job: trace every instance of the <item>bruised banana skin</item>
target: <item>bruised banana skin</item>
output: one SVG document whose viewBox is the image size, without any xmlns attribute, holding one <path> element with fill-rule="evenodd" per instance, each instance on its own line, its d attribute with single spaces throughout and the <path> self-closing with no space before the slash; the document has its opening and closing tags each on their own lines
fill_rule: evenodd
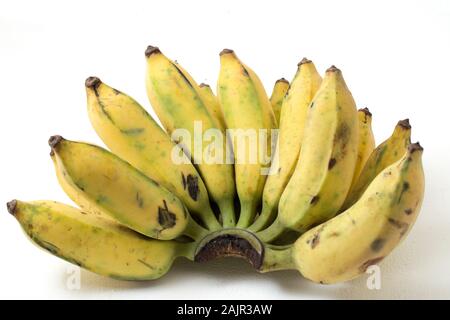
<svg viewBox="0 0 450 320">
<path fill-rule="evenodd" d="M 65 182 L 60 184 L 65 189 L 69 189 L 68 195 L 75 203 L 82 199 L 80 205 L 86 209 L 95 208 L 94 212 L 108 215 L 120 223 L 137 232 L 156 239 L 169 240 L 185 234 L 194 238 L 201 237 L 205 231 L 190 218 L 182 202 L 173 194 L 113 154 L 99 147 L 85 143 L 68 141 L 59 136 L 50 137 L 49 143 L 52 148 L 52 157 L 58 177 Z"/>
<path fill-rule="evenodd" d="M 396 247 L 405 237 L 414 223 L 420 210 L 424 192 L 424 176 L 421 158 L 423 150 L 418 143 L 410 145 L 405 155 L 398 161 L 379 173 L 358 201 L 350 208 L 338 216 L 308 231 L 297 240 L 292 250 L 294 263 L 301 274 L 314 282 L 330 284 L 350 280 L 365 272 L 368 267 L 378 263 Z"/>
<path fill-rule="evenodd" d="M 276 127 L 276 122 L 269 99 L 263 90 L 261 83 L 253 71 L 242 63 L 232 50 L 224 49 L 220 54 L 221 67 L 218 82 L 218 98 L 223 111 L 228 130 L 235 130 L 232 134 L 233 148 L 235 159 L 235 173 L 236 187 L 240 203 L 240 216 L 237 226 L 245 229 L 251 222 L 256 213 L 257 207 L 260 202 L 266 177 L 263 173 L 264 169 L 269 169 L 266 162 L 258 156 L 261 149 L 265 151 L 271 147 L 270 130 Z M 256 135 L 253 140 L 257 141 L 255 148 L 257 154 L 250 154 L 248 139 L 252 133 Z M 268 133 L 265 139 L 260 139 L 259 134 L 261 129 Z M 237 145 L 241 146 L 238 151 Z M 239 135 L 243 139 L 238 139 Z"/>
<path fill-rule="evenodd" d="M 185 256 L 191 259 L 192 243 L 180 243 L 173 241 L 161 241 L 147 238 L 114 222 L 79 210 L 70 206 L 52 201 L 41 201 L 25 202 L 14 200 L 8 203 L 8 210 L 18 221 L 30 239 L 40 247 L 69 262 L 101 275 L 124 280 L 147 280 L 159 278 L 165 274 L 170 268 L 174 259 L 178 256 Z"/>
<path fill-rule="evenodd" d="M 270 99 L 274 114 L 278 124 L 280 124 L 280 114 L 284 97 L 288 91 L 289 87 L 289 83 L 286 79 L 282 78 L 275 82 L 272 93 Z"/>
<path fill-rule="evenodd" d="M 271 173 L 267 178 L 264 188 L 261 214 L 254 224 L 249 229 L 253 231 L 258 231 L 266 227 L 274 218 L 277 212 L 279 200 L 295 169 L 301 148 L 306 120 L 310 104 L 321 84 L 321 77 L 318 73 L 312 61 L 305 58 L 298 65 L 298 70 L 283 101 L 279 126 L 278 144 L 276 147 L 271 167 Z"/>
<path fill-rule="evenodd" d="M 99 136 L 112 152 L 128 162 L 133 166 L 180 198 L 192 214 L 202 220 L 209 229 L 214 230 L 221 228 L 210 207 L 207 190 L 199 174 L 188 158 L 182 151 L 159 126 L 140 104 L 127 95 L 101 82 L 99 78 L 91 77 L 86 80 L 86 87 L 88 114 L 92 125 Z M 173 151 L 184 160 L 180 163 L 174 163 L 172 156 Z"/>
<path fill-rule="evenodd" d="M 235 225 L 234 202 L 235 187 L 233 170 L 233 166 L 228 162 L 226 157 L 230 153 L 227 149 L 228 145 L 225 140 L 225 135 L 220 125 L 210 113 L 200 92 L 198 86 L 189 74 L 177 64 L 165 57 L 158 48 L 150 46 L 146 49 L 147 65 L 146 87 L 148 96 L 153 108 L 167 131 L 172 135 L 177 128 L 187 130 L 191 137 L 190 142 L 182 142 L 197 168 L 209 192 L 210 197 L 216 202 L 220 209 L 223 219 L 223 223 L 226 227 Z M 203 133 L 210 129 L 215 129 L 223 140 L 219 148 L 210 150 L 211 142 L 203 142 Z M 195 122 L 202 126 L 200 135 L 195 133 Z M 205 156 L 212 159 L 212 164 Z"/>
<path fill-rule="evenodd" d="M 202 83 L 198 85 L 198 87 L 204 101 L 211 115 L 215 118 L 218 123 L 220 123 L 221 128 L 225 130 L 226 129 L 226 125 L 222 110 L 221 109 L 220 105 L 217 98 L 214 94 L 211 88 L 208 84 Z"/>
<path fill-rule="evenodd" d="M 280 199 L 278 219 L 281 225 L 299 232 L 304 232 L 314 225 L 326 221 L 335 215 L 344 201 L 350 187 L 357 158 L 358 128 L 357 112 L 354 100 L 346 85 L 340 70 L 333 66 L 327 70 L 327 72 L 319 90 L 311 103 L 305 126 L 305 132 L 296 168 Z"/>
<path fill-rule="evenodd" d="M 356 164 L 352 181 L 352 185 L 350 189 L 354 186 L 366 162 L 370 155 L 373 151 L 375 147 L 375 141 L 371 126 L 372 122 L 372 115 L 368 108 L 358 109 L 358 122 L 359 126 L 358 131 L 358 156 Z"/>
<path fill-rule="evenodd" d="M 374 178 L 384 169 L 393 163 L 399 160 L 406 151 L 411 139 L 411 127 L 407 118 L 398 122 L 391 136 L 377 147 L 372 152 L 366 162 L 358 178 L 351 188 L 343 205 L 340 211 L 343 211 L 349 207 L 358 200 Z"/>
</svg>

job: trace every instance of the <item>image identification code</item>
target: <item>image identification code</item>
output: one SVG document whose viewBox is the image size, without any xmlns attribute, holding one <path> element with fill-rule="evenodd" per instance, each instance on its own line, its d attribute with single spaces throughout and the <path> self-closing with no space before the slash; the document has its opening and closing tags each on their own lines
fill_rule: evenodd
<svg viewBox="0 0 450 320">
<path fill-rule="evenodd" d="M 248 304 L 244 304 L 228 305 L 222 304 L 220 308 L 209 306 L 189 306 L 185 303 L 183 306 L 179 306 L 177 312 L 178 315 L 195 315 L 202 316 L 207 319 L 211 315 L 229 315 L 233 316 L 252 315 L 270 315 L 272 311 L 272 305 L 258 304 L 254 305 Z"/>
</svg>

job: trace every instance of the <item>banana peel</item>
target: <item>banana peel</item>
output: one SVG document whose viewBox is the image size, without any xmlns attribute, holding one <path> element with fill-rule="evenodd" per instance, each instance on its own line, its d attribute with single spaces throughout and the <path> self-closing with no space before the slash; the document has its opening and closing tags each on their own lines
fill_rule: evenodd
<svg viewBox="0 0 450 320">
<path fill-rule="evenodd" d="M 169 271 L 174 260 L 181 256 L 199 264 L 222 257 L 237 257 L 245 260 L 261 273 L 282 270 L 298 270 L 303 277 L 317 283 L 328 284 L 351 280 L 364 273 L 369 266 L 379 263 L 399 245 L 410 231 L 419 213 L 425 190 L 421 145 L 410 141 L 411 127 L 408 120 L 399 121 L 391 137 L 376 147 L 371 126 L 372 116 L 367 108 L 358 110 L 340 70 L 332 65 L 321 79 L 312 62 L 305 58 L 298 66 L 297 74 L 290 83 L 284 79 L 277 81 L 269 99 L 256 73 L 241 61 L 231 49 L 221 51 L 221 67 L 216 96 L 208 85 L 198 84 L 179 64 L 165 57 L 157 47 L 149 46 L 146 51 L 148 97 L 164 128 L 160 127 L 144 108 L 131 97 L 93 77 L 86 79 L 88 114 L 94 129 L 111 151 L 86 143 L 67 140 L 58 135 L 50 137 L 51 156 L 60 185 L 79 208 L 49 200 L 35 201 L 13 200 L 7 203 L 7 210 L 19 223 L 31 241 L 52 254 L 97 274 L 123 280 L 143 280 L 158 279 Z M 169 134 L 181 128 L 193 133 L 195 120 L 224 134 L 226 129 L 279 129 L 280 142 L 266 136 L 257 142 L 268 147 L 272 162 L 245 163 L 199 164 L 195 141 L 185 142 L 174 140 Z M 220 151 L 226 153 L 236 147 L 232 143 Z M 270 169 L 268 178 L 261 173 L 263 168 Z M 211 149 L 202 149 L 200 154 L 211 153 Z M 181 163 L 172 162 L 175 153 Z"/>
</svg>

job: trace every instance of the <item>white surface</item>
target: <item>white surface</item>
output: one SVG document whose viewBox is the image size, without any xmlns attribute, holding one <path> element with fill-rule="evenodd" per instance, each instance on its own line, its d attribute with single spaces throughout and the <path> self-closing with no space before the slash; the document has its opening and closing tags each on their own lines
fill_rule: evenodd
<svg viewBox="0 0 450 320">
<path fill-rule="evenodd" d="M 57 184 L 48 154 L 47 138 L 54 133 L 70 138 L 102 144 L 90 126 L 85 107 L 84 79 L 95 74 L 107 83 L 131 95 L 148 107 L 144 85 L 144 50 L 148 44 L 157 45 L 170 57 L 179 61 L 200 82 L 215 84 L 219 66 L 218 52 L 225 47 L 231 48 L 258 73 L 270 93 L 274 81 L 281 77 L 292 78 L 298 62 L 304 55 L 313 60 L 322 72 L 332 63 L 341 68 L 359 106 L 371 108 L 377 143 L 390 134 L 397 120 L 410 117 L 413 128 L 413 140 L 420 140 L 425 149 L 426 196 L 420 217 L 406 241 L 381 264 L 382 290 L 367 290 L 365 277 L 349 283 L 333 286 L 319 286 L 303 280 L 297 272 L 280 272 L 263 275 L 255 273 L 244 262 L 231 260 L 195 265 L 182 260 L 161 280 L 137 284 L 111 280 L 83 271 L 80 290 L 68 290 L 66 284 L 69 264 L 35 248 L 23 235 L 17 222 L 3 210 L 0 216 L 0 298 L 144 298 L 148 299 L 191 298 L 223 299 L 234 298 L 266 299 L 335 298 L 450 298 L 450 173 L 449 111 L 450 1 L 351 1 L 227 1 L 53 1 L 0 1 L 0 88 L 2 153 L 1 166 L 1 203 L 13 199 L 52 199 L 69 202 Z"/>
</svg>

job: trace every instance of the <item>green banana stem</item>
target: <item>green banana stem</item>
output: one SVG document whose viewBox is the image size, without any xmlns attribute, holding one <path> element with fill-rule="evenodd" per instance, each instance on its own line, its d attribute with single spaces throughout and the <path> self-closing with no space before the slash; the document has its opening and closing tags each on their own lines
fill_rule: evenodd
<svg viewBox="0 0 450 320">
<path fill-rule="evenodd" d="M 273 210 L 269 206 L 263 205 L 263 207 L 260 216 L 249 226 L 248 230 L 253 232 L 257 232 L 267 227 L 273 217 Z"/>
<path fill-rule="evenodd" d="M 264 243 L 269 243 L 273 241 L 281 235 L 286 229 L 286 227 L 281 224 L 277 218 L 268 228 L 263 230 L 256 233 L 256 236 Z"/>
<path fill-rule="evenodd" d="M 242 202 L 241 200 L 241 205 L 240 216 L 236 227 L 246 229 L 251 223 L 254 217 L 256 210 L 256 205 L 255 201 L 248 201 Z"/>
<path fill-rule="evenodd" d="M 236 225 L 236 220 L 235 215 L 234 204 L 232 200 L 225 199 L 225 200 L 218 204 L 221 213 L 222 219 L 222 223 L 224 228 L 228 228 L 235 227 Z M 217 230 L 219 229 L 214 229 Z"/>
<path fill-rule="evenodd" d="M 176 257 L 182 257 L 186 258 L 191 261 L 194 261 L 196 248 L 198 244 L 198 240 L 194 242 L 184 243 L 181 242 L 177 244 L 176 249 Z"/>
<path fill-rule="evenodd" d="M 274 247 L 265 246 L 264 260 L 259 272 L 263 273 L 267 272 L 283 270 L 289 270 L 296 269 L 292 258 L 292 254 L 293 246 L 291 246 L 278 249 Z"/>
<path fill-rule="evenodd" d="M 185 229 L 183 234 L 190 237 L 195 240 L 197 241 L 201 239 L 211 232 L 209 232 L 209 231 L 198 224 L 194 219 L 190 218 Z"/>
<path fill-rule="evenodd" d="M 200 218 L 202 221 L 206 226 L 208 230 L 212 231 L 216 231 L 222 229 L 222 227 L 221 225 L 210 208 L 207 213 L 207 214 L 202 215 Z"/>
</svg>

